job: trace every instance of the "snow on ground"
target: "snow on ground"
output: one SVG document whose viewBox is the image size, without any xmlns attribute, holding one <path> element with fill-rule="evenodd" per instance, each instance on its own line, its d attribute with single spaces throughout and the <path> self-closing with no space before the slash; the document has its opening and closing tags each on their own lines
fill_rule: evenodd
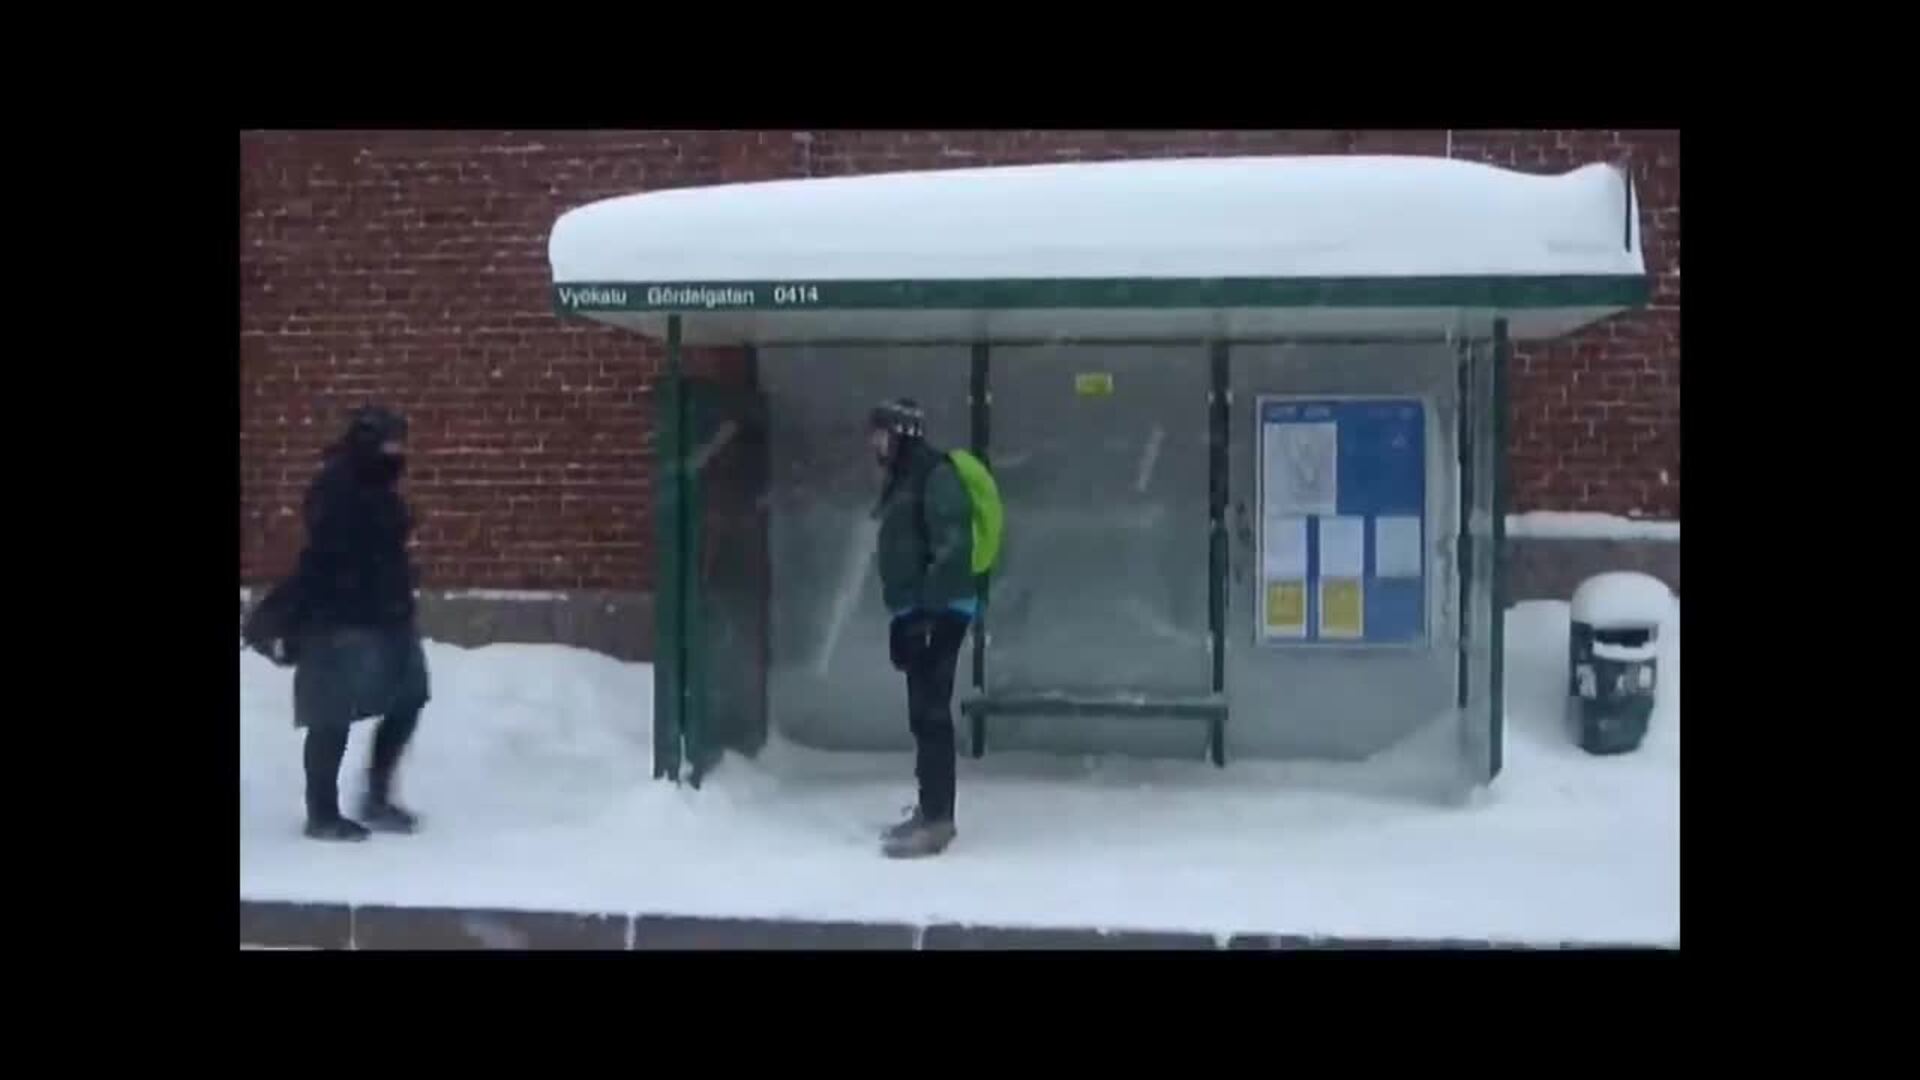
<svg viewBox="0 0 1920 1080">
<path fill-rule="evenodd" d="M 299 734 L 290 725 L 290 675 L 241 650 L 240 895 L 253 899 L 802 918 L 1278 933 L 1679 943 L 1679 604 L 1662 639 L 1660 704 L 1648 743 L 1631 756 L 1591 758 L 1571 743 L 1562 726 L 1568 608 L 1563 602 L 1521 604 L 1508 615 L 1509 724 L 1505 772 L 1485 796 L 1453 808 L 1371 793 L 1360 766 L 1234 762 L 1224 771 L 1201 763 L 1000 755 L 961 764 L 961 839 L 940 859 L 898 864 L 879 857 L 874 833 L 911 801 L 911 756 L 826 754 L 777 744 L 755 761 L 729 759 L 700 792 L 650 781 L 651 668 L 559 646 L 428 647 L 436 692 L 403 775 L 403 797 L 428 817 L 423 834 L 325 846 L 301 838 Z M 372 725 L 357 725 L 342 796 L 354 797 Z"/>
</svg>

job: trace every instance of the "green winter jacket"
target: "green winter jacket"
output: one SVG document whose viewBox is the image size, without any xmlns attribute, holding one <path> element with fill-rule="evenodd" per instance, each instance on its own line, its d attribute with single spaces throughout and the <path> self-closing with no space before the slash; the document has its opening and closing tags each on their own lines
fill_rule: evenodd
<svg viewBox="0 0 1920 1080">
<path fill-rule="evenodd" d="M 899 614 L 911 611 L 939 611 L 972 605 L 977 593 L 972 568 L 972 506 L 966 490 L 948 456 L 922 443 L 915 443 L 897 478 L 892 478 L 874 514 L 879 518 L 878 563 L 885 604 L 890 613 Z M 924 520 L 921 496 L 924 491 Z"/>
</svg>

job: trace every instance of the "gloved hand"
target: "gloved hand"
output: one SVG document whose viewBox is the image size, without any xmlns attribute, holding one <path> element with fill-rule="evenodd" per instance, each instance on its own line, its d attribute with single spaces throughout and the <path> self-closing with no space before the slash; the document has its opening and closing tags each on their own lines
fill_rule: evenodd
<svg viewBox="0 0 1920 1080">
<path fill-rule="evenodd" d="M 922 655 L 930 648 L 934 622 L 932 618 L 923 612 L 912 612 L 894 618 L 890 624 L 889 641 L 891 661 L 896 670 L 904 672 Z"/>
</svg>

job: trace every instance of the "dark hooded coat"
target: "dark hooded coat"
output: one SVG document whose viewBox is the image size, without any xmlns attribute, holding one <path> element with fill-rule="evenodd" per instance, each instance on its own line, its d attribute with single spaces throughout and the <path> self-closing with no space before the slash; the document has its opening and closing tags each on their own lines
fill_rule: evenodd
<svg viewBox="0 0 1920 1080">
<path fill-rule="evenodd" d="M 304 505 L 307 538 L 286 606 L 296 665 L 294 684 L 295 724 L 299 727 L 350 725 L 353 721 L 424 707 L 430 695 L 428 672 L 415 622 L 414 571 L 406 550 L 413 520 L 397 488 L 400 461 L 380 454 L 380 443 L 395 433 L 396 418 L 376 410 L 371 420 L 364 412 L 332 452 L 308 491 Z"/>
<path fill-rule="evenodd" d="M 973 599 L 979 590 L 972 569 L 972 504 L 959 474 L 946 455 L 917 438 L 902 440 L 875 513 L 880 523 L 876 554 L 884 602 L 891 613 L 945 611 L 954 603 Z"/>
</svg>

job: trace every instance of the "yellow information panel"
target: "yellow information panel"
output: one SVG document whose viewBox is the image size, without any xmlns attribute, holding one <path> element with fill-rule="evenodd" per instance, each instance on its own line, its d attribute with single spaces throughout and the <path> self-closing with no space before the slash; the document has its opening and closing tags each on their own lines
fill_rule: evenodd
<svg viewBox="0 0 1920 1080">
<path fill-rule="evenodd" d="M 1304 581 L 1270 581 L 1266 584 L 1264 623 L 1268 636 L 1293 637 L 1304 637 L 1306 630 L 1306 585 Z"/>
<path fill-rule="evenodd" d="M 1320 594 L 1318 634 L 1322 639 L 1357 640 L 1364 636 L 1364 593 L 1362 581 L 1356 578 L 1323 578 L 1320 583 Z"/>
</svg>

